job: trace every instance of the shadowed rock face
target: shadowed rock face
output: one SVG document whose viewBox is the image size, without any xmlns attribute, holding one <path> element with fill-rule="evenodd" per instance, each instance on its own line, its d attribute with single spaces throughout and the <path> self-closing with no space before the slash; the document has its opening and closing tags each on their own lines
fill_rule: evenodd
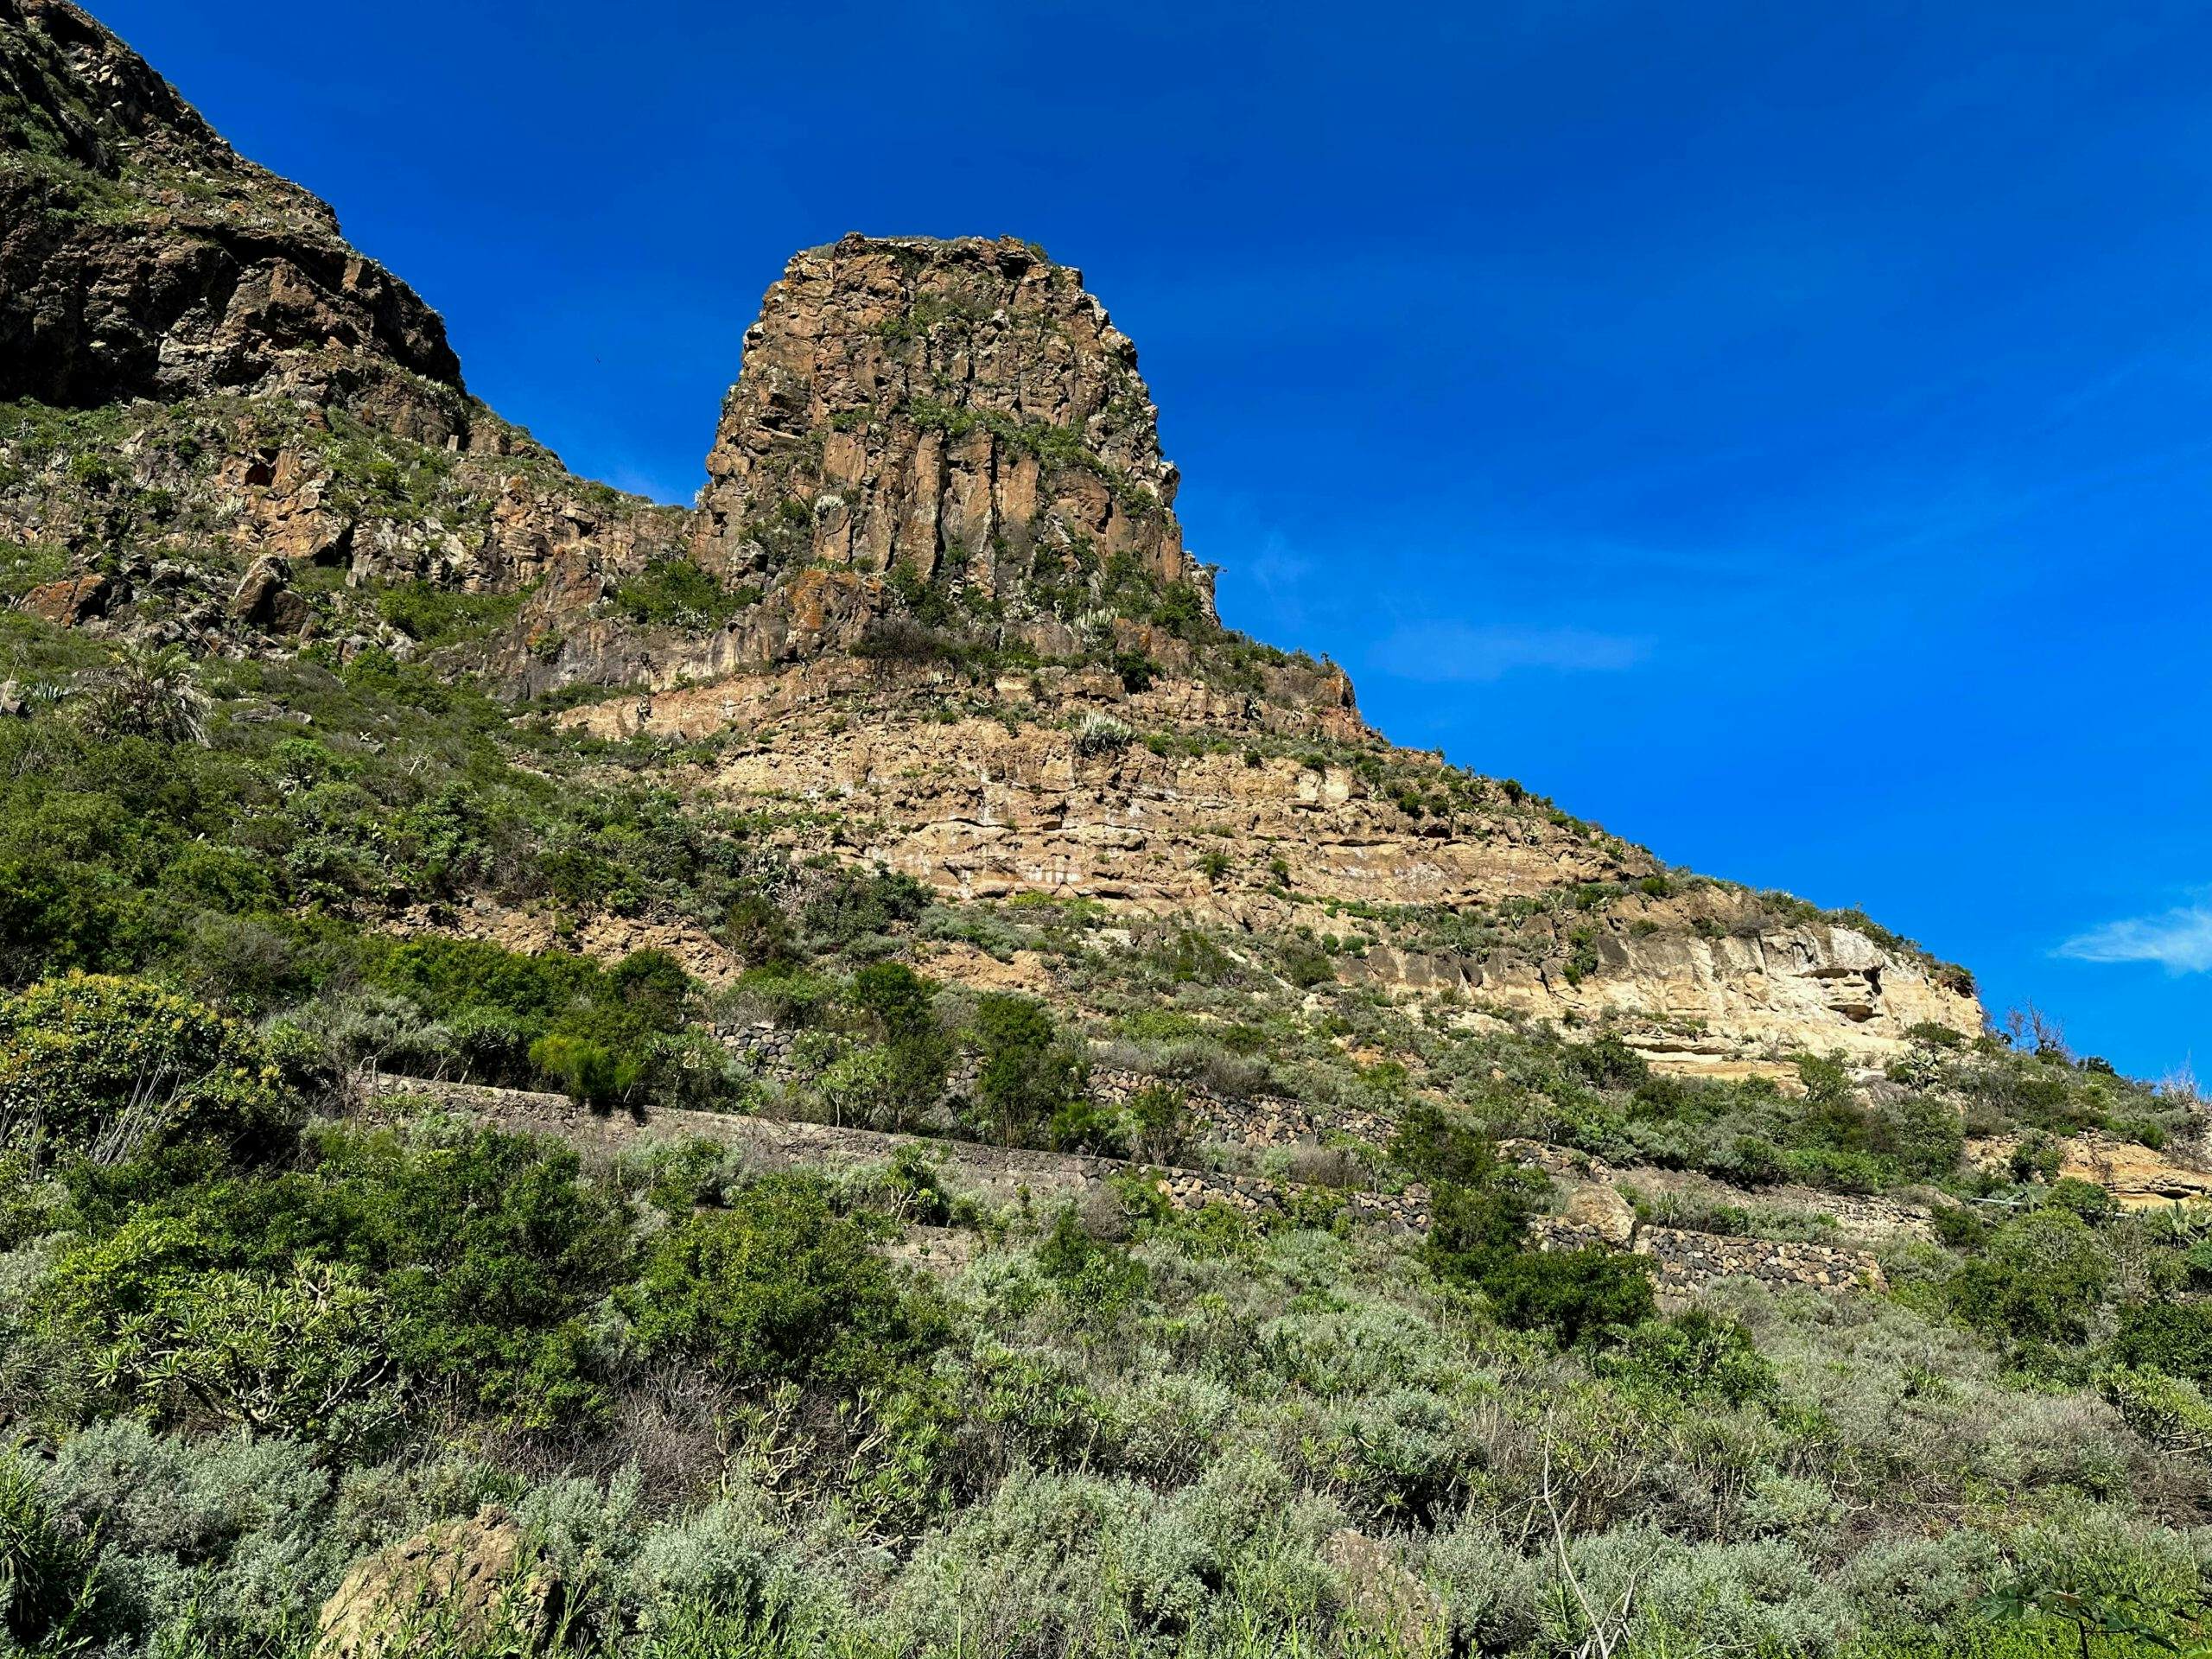
<svg viewBox="0 0 2212 1659">
<path fill-rule="evenodd" d="M 905 568 L 909 584 L 952 578 L 992 601 L 1027 596 L 1062 613 L 1099 588 L 1117 561 L 1161 584 L 1196 584 L 1210 616 L 1211 601 L 1172 512 L 1179 475 L 1160 452 L 1155 408 L 1137 371 L 1135 350 L 1072 270 L 1021 242 L 850 237 L 793 257 L 746 337 L 743 374 L 729 395 L 709 463 L 696 539 L 701 563 L 734 580 L 759 580 L 801 561 L 879 575 Z"/>
<path fill-rule="evenodd" d="M 331 208 L 307 192 L 240 158 L 143 60 L 67 0 L 0 0 L 0 397 L 84 408 L 136 397 L 169 400 L 226 391 L 275 392 L 348 406 L 385 430 L 439 444 L 467 430 L 459 366 L 439 317 L 409 287 L 345 243 Z"/>
</svg>

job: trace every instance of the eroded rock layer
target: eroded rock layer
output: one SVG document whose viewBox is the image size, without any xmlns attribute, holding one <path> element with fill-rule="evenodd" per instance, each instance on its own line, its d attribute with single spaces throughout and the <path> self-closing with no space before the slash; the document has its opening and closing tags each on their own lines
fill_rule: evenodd
<svg viewBox="0 0 2212 1659">
<path fill-rule="evenodd" d="M 1612 1023 L 1657 1063 L 1681 1071 L 1789 1075 L 1783 1056 L 1836 1049 L 1870 1065 L 1902 1052 L 1916 1026 L 1974 1032 L 1982 1021 L 1970 984 L 1912 949 L 1812 910 L 1727 885 L 1676 879 L 1646 851 L 1508 788 L 1384 743 L 1315 688 L 1280 702 L 1179 679 L 1132 692 L 1110 673 L 1046 670 L 1003 677 L 988 708 L 948 709 L 951 685 L 829 658 L 779 675 L 754 674 L 570 710 L 563 722 L 604 736 L 734 739 L 694 789 L 745 810 L 801 804 L 814 808 L 847 856 L 906 873 L 956 901 L 1037 894 L 1093 900 L 1138 918 L 1196 918 L 1264 934 L 1303 928 L 1357 938 L 1336 971 L 1398 998 L 1445 1002 L 1475 1016 Z"/>
</svg>

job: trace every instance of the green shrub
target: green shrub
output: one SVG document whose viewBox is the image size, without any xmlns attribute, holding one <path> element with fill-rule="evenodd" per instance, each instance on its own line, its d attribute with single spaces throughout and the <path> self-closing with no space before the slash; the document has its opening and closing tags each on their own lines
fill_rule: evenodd
<svg viewBox="0 0 2212 1659">
<path fill-rule="evenodd" d="M 1955 1173 L 1964 1150 L 1964 1128 L 1957 1113 L 1944 1101 L 1916 1095 L 1881 1111 L 1873 1121 L 1872 1135 L 1874 1149 L 1893 1159 L 1904 1176 L 1917 1179 L 1940 1179 Z"/>
<path fill-rule="evenodd" d="M 1053 1151 L 1122 1159 L 1128 1153 L 1127 1126 L 1121 1113 L 1082 1097 L 1065 1102 L 1045 1124 L 1042 1139 Z"/>
<path fill-rule="evenodd" d="M 1134 1155 L 1149 1163 L 1169 1165 L 1178 1162 L 1185 1154 L 1198 1128 L 1185 1090 L 1172 1084 L 1154 1081 L 1140 1088 L 1129 1100 L 1129 1113 L 1134 1127 L 1131 1151 Z"/>
<path fill-rule="evenodd" d="M 645 625 L 675 625 L 697 628 L 719 627 L 759 601 L 760 591 L 752 588 L 725 588 L 704 569 L 688 557 L 676 556 L 651 563 L 641 575 L 617 585 L 613 596 L 614 606 L 632 620 Z"/>
<path fill-rule="evenodd" d="M 2124 1366 L 2152 1369 L 2204 1387 L 2212 1387 L 2212 1303 L 2159 1300 L 2124 1304 L 2119 1310 L 2117 1325 L 2109 1350 L 2113 1359 Z"/>
<path fill-rule="evenodd" d="M 1007 1145 L 1025 1144 L 1065 1106 L 1080 1099 L 1085 1067 L 1084 1056 L 1060 1039 L 1048 1009 L 1035 999 L 1008 994 L 989 994 L 978 1000 L 974 1030 L 982 1060 L 976 1084 L 976 1102 L 986 1132 Z"/>
<path fill-rule="evenodd" d="M 826 887 L 804 908 L 800 921 L 810 944 L 820 950 L 848 950 L 861 941 L 918 919 L 929 905 L 929 891 L 912 877 L 879 867 L 871 873 L 841 867 Z"/>
<path fill-rule="evenodd" d="M 1294 938 L 1285 942 L 1280 950 L 1283 976 L 1293 985 L 1300 989 L 1312 989 L 1332 981 L 1337 977 L 1337 965 L 1327 951 L 1318 945 Z"/>
<path fill-rule="evenodd" d="M 1960 1319 L 1990 1335 L 2024 1340 L 2078 1342 L 2087 1336 L 2089 1319 L 2103 1295 L 2111 1274 L 2111 1258 L 2089 1227 L 2075 1214 L 2063 1209 L 2043 1209 L 2018 1217 L 1993 1230 L 1981 1255 L 1963 1264 L 1948 1281 L 1946 1291 Z"/>
<path fill-rule="evenodd" d="M 1748 1331 L 1734 1320 L 1694 1309 L 1668 1319 L 1646 1322 L 1631 1328 L 1599 1366 L 1600 1372 L 1685 1402 L 1713 1402 L 1730 1406 L 1773 1400 L 1779 1389 L 1774 1368 L 1759 1352 Z"/>
<path fill-rule="evenodd" d="M 79 1354 L 116 1401 L 161 1423 L 373 1445 L 401 1410 L 397 1369 L 388 1338 L 391 1311 L 385 1299 L 346 1267 L 303 1265 L 290 1273 L 226 1268 L 206 1236 L 183 1219 L 151 1216 L 135 1219 L 105 1239 L 65 1252 L 43 1287 L 42 1318 L 48 1338 Z"/>
<path fill-rule="evenodd" d="M 849 1391 L 883 1379 L 901 1363 L 925 1354 L 943 1337 L 943 1319 L 930 1295 L 905 1287 L 875 1249 L 875 1232 L 859 1218 L 836 1214 L 820 1179 L 772 1175 L 744 1190 L 728 1211 L 695 1215 L 655 1238 L 639 1276 L 619 1297 L 646 1355 L 681 1355 L 711 1365 L 745 1387 L 788 1381 Z"/>
<path fill-rule="evenodd" d="M 95 1151 L 111 1160 L 173 1136 L 208 1137 L 237 1144 L 263 1139 L 279 1129 L 296 1106 L 280 1069 L 265 1045 L 247 1028 L 208 1008 L 143 980 L 77 974 L 0 998 L 0 1140 L 45 1137 L 73 1151 Z"/>
<path fill-rule="evenodd" d="M 1567 1250 L 1523 1251 L 1493 1260 L 1483 1270 L 1478 1281 L 1501 1322 L 1515 1329 L 1548 1331 L 1565 1347 L 1586 1339 L 1604 1340 L 1652 1318 L 1656 1306 L 1649 1262 L 1644 1258 L 1593 1246 Z"/>
<path fill-rule="evenodd" d="M 851 994 L 856 1013 L 882 1046 L 881 1064 L 870 1103 L 871 1116 L 890 1128 L 912 1125 L 942 1100 L 952 1058 L 952 1046 L 939 1026 L 935 1012 L 936 986 L 900 963 L 868 964 L 855 976 Z"/>
<path fill-rule="evenodd" d="M 785 971 L 799 965 L 805 958 L 790 920 L 780 907 L 761 894 L 747 893 L 730 906 L 722 931 L 725 940 L 751 970 Z"/>
<path fill-rule="evenodd" d="M 1071 1206 L 1063 1206 L 1058 1212 L 1036 1252 L 1039 1266 L 1070 1308 L 1085 1320 L 1109 1325 L 1142 1295 L 1150 1278 L 1144 1266 L 1121 1247 L 1095 1240 L 1084 1227 Z"/>
<path fill-rule="evenodd" d="M 2123 1366 L 2109 1368 L 2098 1379 L 2099 1389 L 2130 1427 L 2161 1451 L 2200 1458 L 2212 1452 L 2212 1408 L 2196 1382 L 2155 1369 Z"/>
</svg>

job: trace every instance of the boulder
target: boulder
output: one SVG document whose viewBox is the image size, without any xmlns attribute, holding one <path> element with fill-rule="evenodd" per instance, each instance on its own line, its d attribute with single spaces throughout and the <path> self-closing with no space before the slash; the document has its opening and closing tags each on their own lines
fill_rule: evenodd
<svg viewBox="0 0 2212 1659">
<path fill-rule="evenodd" d="M 296 634 L 304 626 L 312 613 L 305 600 L 289 588 L 286 563 L 276 556 L 265 556 L 255 561 L 244 576 L 229 605 L 232 617 L 275 633 Z"/>
<path fill-rule="evenodd" d="M 1571 1192 L 1563 1208 L 1562 1219 L 1570 1227 L 1613 1248 L 1626 1249 L 1634 1235 L 1636 1218 L 1630 1205 L 1611 1186 L 1593 1184 L 1579 1186 Z"/>
<path fill-rule="evenodd" d="M 489 1504 L 471 1518 L 444 1521 L 354 1564 L 321 1611 L 313 1659 L 397 1659 L 454 1649 L 496 1648 L 502 1653 L 529 1654 L 542 1645 L 556 1615 L 558 1585 L 543 1565 L 534 1560 L 522 1529 L 504 1508 Z"/>
<path fill-rule="evenodd" d="M 114 585 L 107 575 L 87 573 L 41 584 L 25 594 L 19 602 L 22 610 L 61 626 L 71 626 L 105 615 L 113 595 Z"/>
</svg>

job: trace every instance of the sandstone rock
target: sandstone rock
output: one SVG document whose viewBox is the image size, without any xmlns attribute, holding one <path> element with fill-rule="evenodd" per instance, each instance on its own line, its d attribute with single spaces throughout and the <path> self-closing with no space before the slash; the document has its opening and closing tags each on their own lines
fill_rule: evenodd
<svg viewBox="0 0 2212 1659">
<path fill-rule="evenodd" d="M 1578 1186 L 1570 1192 L 1562 1209 L 1562 1219 L 1569 1225 L 1604 1243 L 1624 1249 L 1630 1244 L 1636 1228 L 1636 1215 L 1628 1203 L 1610 1185 L 1592 1184 Z"/>
<path fill-rule="evenodd" d="M 2104 1188 L 2126 1209 L 2160 1209 L 2180 1204 L 2212 1204 L 2212 1172 L 2187 1158 L 2094 1131 L 2060 1141 L 2060 1176 L 2082 1180 Z M 1970 1166 L 1999 1166 L 2008 1161 L 2018 1141 L 2015 1136 L 2001 1136 L 1969 1141 L 1965 1150 Z"/>
<path fill-rule="evenodd" d="M 105 574 L 89 573 L 62 578 L 35 587 L 22 597 L 18 606 L 25 612 L 61 626 L 73 626 L 105 614 L 115 591 L 115 584 Z"/>
<path fill-rule="evenodd" d="M 496 1646 L 500 1652 L 527 1655 L 542 1642 L 554 1615 L 557 1587 L 550 1574 L 531 1560 L 522 1529 L 504 1509 L 489 1505 L 471 1519 L 442 1522 L 354 1565 L 321 1609 L 312 1659 L 394 1659 L 450 1646 Z"/>
</svg>

